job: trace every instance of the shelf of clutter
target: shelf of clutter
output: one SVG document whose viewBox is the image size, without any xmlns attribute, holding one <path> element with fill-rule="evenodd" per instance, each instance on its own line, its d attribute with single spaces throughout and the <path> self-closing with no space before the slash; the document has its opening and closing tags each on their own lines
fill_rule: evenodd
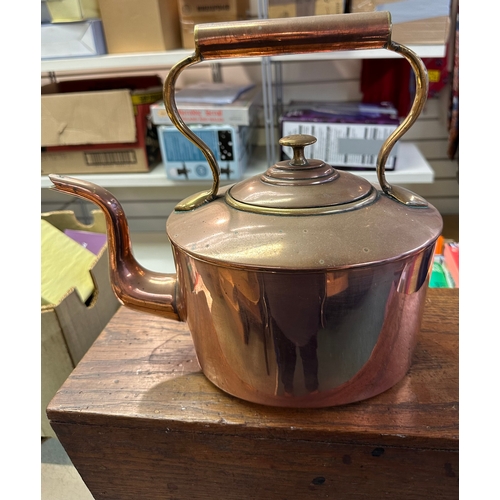
<svg viewBox="0 0 500 500">
<path fill-rule="evenodd" d="M 182 183 L 197 186 L 205 186 L 209 184 L 207 180 L 178 181 L 170 179 L 166 176 L 165 165 L 161 162 L 148 172 L 137 173 L 75 174 L 78 178 L 99 184 L 104 187 L 175 187 Z M 394 171 L 386 171 L 386 177 L 389 182 L 397 184 L 432 183 L 434 179 L 434 172 L 417 147 L 412 142 L 405 142 L 400 144 L 398 164 Z M 243 178 L 247 178 L 264 172 L 267 168 L 266 163 L 265 148 L 258 147 L 252 156 L 249 167 L 244 171 Z M 372 170 L 359 170 L 353 172 L 373 183 L 377 182 L 376 172 Z M 41 178 L 41 189 L 49 188 L 53 185 L 48 176 L 44 175 Z M 220 184 L 227 184 L 232 181 L 222 179 Z"/>
</svg>

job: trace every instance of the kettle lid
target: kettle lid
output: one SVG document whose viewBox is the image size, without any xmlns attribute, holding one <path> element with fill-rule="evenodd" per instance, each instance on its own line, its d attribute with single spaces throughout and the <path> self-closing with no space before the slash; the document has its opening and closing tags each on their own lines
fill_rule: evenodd
<svg viewBox="0 0 500 500">
<path fill-rule="evenodd" d="M 295 134 L 283 138 L 279 141 L 282 146 L 293 147 L 293 159 L 279 162 L 268 169 L 264 174 L 247 179 L 232 186 L 226 193 L 226 202 L 233 207 L 246 211 L 283 215 L 306 215 L 337 212 L 359 208 L 375 201 L 377 197 L 376 189 L 365 179 L 347 172 L 340 172 L 322 160 L 306 159 L 304 155 L 304 148 L 315 143 L 316 139 L 313 135 Z"/>
<path fill-rule="evenodd" d="M 167 222 L 167 232 L 173 246 L 201 260 L 245 268 L 275 270 L 308 270 L 343 269 L 390 261 L 414 254 L 433 243 L 442 231 L 442 219 L 437 209 L 429 204 L 415 205 L 403 203 L 384 193 L 365 179 L 347 172 L 340 172 L 320 160 L 306 160 L 303 153 L 304 147 L 317 141 L 313 136 L 295 135 L 282 138 L 280 144 L 293 147 L 293 159 L 276 163 L 264 173 L 223 188 L 215 199 L 192 210 L 174 210 Z"/>
</svg>

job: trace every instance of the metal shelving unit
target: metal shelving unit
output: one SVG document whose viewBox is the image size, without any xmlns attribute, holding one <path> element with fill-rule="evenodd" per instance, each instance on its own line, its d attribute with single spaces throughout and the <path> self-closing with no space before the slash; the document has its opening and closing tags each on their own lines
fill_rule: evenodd
<svg viewBox="0 0 500 500">
<path fill-rule="evenodd" d="M 237 64 L 260 64 L 262 69 L 262 83 L 266 140 L 266 148 L 257 148 L 245 176 L 248 177 L 264 171 L 277 160 L 277 150 L 275 137 L 275 111 L 276 99 L 280 97 L 281 63 L 303 61 L 306 57 L 308 61 L 358 59 L 382 59 L 402 57 L 395 52 L 382 49 L 369 50 L 328 51 L 317 53 L 300 54 L 266 57 L 246 57 L 230 59 L 215 63 L 199 63 L 213 66 Z M 167 70 L 180 60 L 191 54 L 192 50 L 181 49 L 172 51 L 126 54 L 111 54 L 95 57 L 45 60 L 41 61 L 41 73 L 55 81 L 58 74 L 69 74 L 73 75 L 117 71 L 132 72 L 159 69 Z M 416 146 L 410 143 L 400 142 L 399 159 L 395 170 L 386 173 L 389 182 L 408 184 L 413 183 L 432 183 L 434 179 L 434 172 Z M 148 173 L 79 175 L 79 177 L 95 182 L 107 187 L 174 187 L 187 182 L 169 180 L 166 176 L 164 165 L 160 164 Z M 408 46 L 421 57 L 444 57 L 446 49 L 444 45 L 428 45 Z M 258 18 L 267 18 L 267 0 L 258 0 Z M 377 182 L 375 171 L 359 171 L 355 172 L 372 182 Z M 50 187 L 51 183 L 47 176 L 41 176 L 41 189 Z M 188 181 L 191 185 L 203 185 L 208 183 Z"/>
</svg>

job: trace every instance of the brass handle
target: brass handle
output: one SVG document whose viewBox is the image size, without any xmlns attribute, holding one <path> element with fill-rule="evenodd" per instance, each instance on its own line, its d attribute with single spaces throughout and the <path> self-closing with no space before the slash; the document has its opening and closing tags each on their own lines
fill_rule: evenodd
<svg viewBox="0 0 500 500">
<path fill-rule="evenodd" d="M 297 53 L 324 52 L 335 50 L 350 50 L 384 48 L 398 52 L 410 62 L 417 78 L 416 95 L 409 115 L 385 142 L 379 154 L 377 164 L 377 172 L 380 184 L 385 193 L 406 204 L 420 206 L 426 202 L 407 190 L 390 186 L 385 179 L 385 163 L 395 142 L 409 129 L 421 112 L 427 96 L 428 82 L 426 69 L 419 57 L 412 50 L 391 41 L 392 28 L 390 12 L 344 14 L 250 21 L 240 21 L 197 25 L 194 30 L 195 46 L 194 53 L 174 65 L 165 79 L 163 93 L 167 113 L 172 122 L 184 136 L 201 149 L 212 171 L 213 182 L 210 190 L 193 195 L 176 206 L 176 210 L 190 210 L 216 198 L 220 181 L 219 168 L 215 156 L 205 143 L 189 129 L 179 114 L 175 101 L 175 84 L 181 71 L 190 66 L 205 60 L 239 57 L 280 55 Z"/>
</svg>

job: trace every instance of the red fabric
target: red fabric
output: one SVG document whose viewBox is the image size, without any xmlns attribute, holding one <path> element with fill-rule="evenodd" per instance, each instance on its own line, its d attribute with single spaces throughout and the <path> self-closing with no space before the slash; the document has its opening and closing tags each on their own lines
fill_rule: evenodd
<svg viewBox="0 0 500 500">
<path fill-rule="evenodd" d="M 408 62 L 404 59 L 366 59 L 362 61 L 362 67 L 360 83 L 360 89 L 363 95 L 362 102 L 374 104 L 382 102 L 390 102 L 398 111 L 399 116 L 406 116 L 410 109 L 413 99 L 410 85 L 413 85 L 412 69 Z"/>
</svg>

